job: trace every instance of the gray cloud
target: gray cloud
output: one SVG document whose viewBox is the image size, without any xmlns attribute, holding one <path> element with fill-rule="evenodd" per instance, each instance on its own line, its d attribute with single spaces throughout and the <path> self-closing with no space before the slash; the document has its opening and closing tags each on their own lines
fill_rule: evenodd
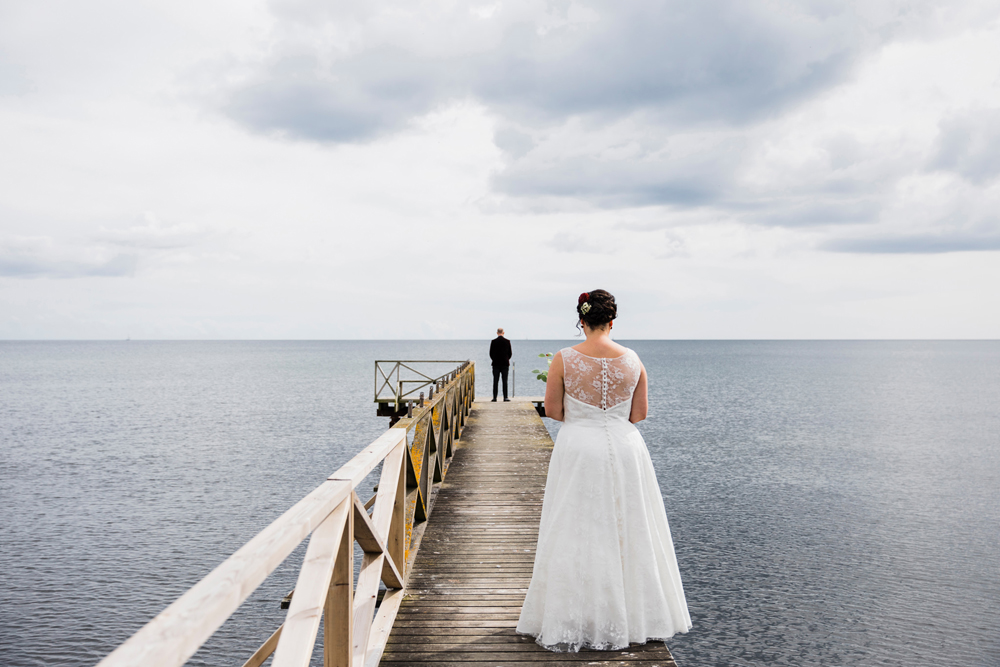
<svg viewBox="0 0 1000 667">
<path fill-rule="evenodd" d="M 105 261 L 94 261 L 63 259 L 51 259 L 23 252 L 11 252 L 0 247 L 0 276 L 20 278 L 38 278 L 45 277 L 62 279 L 84 277 L 132 277 L 135 273 L 137 258 L 134 254 L 119 254 Z"/>
<path fill-rule="evenodd" d="M 95 241 L 121 247 L 148 250 L 169 250 L 193 246 L 211 235 L 208 230 L 189 224 L 182 224 L 163 226 L 154 213 L 148 212 L 143 215 L 145 224 L 136 225 L 126 228 L 104 228 L 90 237 Z"/>
<path fill-rule="evenodd" d="M 645 164 L 634 161 L 622 161 L 610 164 L 595 157 L 585 156 L 557 165 L 515 165 L 493 177 L 493 184 L 496 189 L 515 196 L 554 196 L 586 199 L 602 207 L 613 208 L 669 204 L 684 206 L 695 206 L 712 202 L 719 197 L 725 186 L 726 173 L 687 173 L 682 169 L 670 169 L 663 163 Z"/>
<path fill-rule="evenodd" d="M 653 109 L 667 118 L 700 123 L 710 120 L 741 122 L 766 116 L 842 78 L 859 56 L 857 28 L 845 12 L 823 15 L 807 5 L 797 12 L 779 13 L 762 3 L 713 0 L 697 3 L 675 1 L 652 3 L 591 3 L 600 18 L 585 28 L 555 30 L 542 35 L 532 25 L 512 25 L 499 47 L 482 56 L 471 76 L 471 89 L 484 101 L 529 117 L 538 113 L 560 117 L 569 114 L 629 114 L 639 109 Z"/>
<path fill-rule="evenodd" d="M 601 128 L 595 128 L 588 145 L 566 147 L 565 151 L 554 149 L 538 155 L 530 154 L 513 162 L 493 178 L 494 189 L 512 195 L 523 197 L 553 196 L 584 199 L 603 207 L 612 208 L 668 204 L 687 207 L 699 206 L 715 202 L 726 197 L 744 157 L 746 142 L 739 137 L 693 135 L 680 137 L 645 136 L 646 147 L 636 141 L 623 142 L 613 127 L 606 137 L 599 135 Z"/>
<path fill-rule="evenodd" d="M 989 236 L 973 236 L 960 234 L 917 235 L 886 237 L 833 239 L 821 245 L 821 249 L 835 252 L 877 254 L 934 254 L 954 252 L 1000 250 L 1000 233 Z"/>
<path fill-rule="evenodd" d="M 207 232 L 193 225 L 162 226 L 153 213 L 144 214 L 145 224 L 135 225 L 127 228 L 109 229 L 104 228 L 86 238 L 70 243 L 59 243 L 48 237 L 7 236 L 0 238 L 0 276 L 23 278 L 131 277 L 135 274 L 139 255 L 190 247 L 207 236 Z"/>
<path fill-rule="evenodd" d="M 933 254 L 957 252 L 1000 250 L 1000 219 L 992 217 L 977 217 L 966 211 L 956 212 L 953 216 L 939 220 L 916 230 L 899 227 L 893 230 L 863 236 L 861 235 L 831 239 L 820 245 L 820 249 L 835 252 L 878 254 Z"/>
<path fill-rule="evenodd" d="M 512 127 L 501 127 L 496 130 L 494 134 L 494 144 L 506 153 L 516 159 L 522 157 L 537 145 L 537 141 L 528 133 L 524 132 Z"/>
<path fill-rule="evenodd" d="M 995 179 L 1000 173 L 1000 108 L 969 112 L 942 122 L 935 152 L 930 164 L 931 168 L 955 172 L 970 182 L 979 185 L 985 184 Z"/>
<path fill-rule="evenodd" d="M 598 0 L 587 4 L 597 13 L 595 21 L 571 22 L 542 31 L 537 24 L 515 19 L 494 46 L 478 51 L 431 57 L 394 47 L 376 46 L 330 63 L 316 49 L 303 55 L 301 45 L 284 44 L 256 75 L 233 90 L 223 109 L 233 118 L 256 131 L 275 132 L 298 138 L 335 142 L 363 141 L 399 129 L 412 119 L 454 99 L 477 98 L 505 116 L 530 124 L 559 122 L 570 114 L 620 117 L 643 109 L 676 122 L 701 124 L 707 122 L 741 123 L 767 117 L 843 79 L 863 52 L 863 31 L 849 9 L 822 2 L 804 3 L 777 13 L 770 3 L 729 0 L 709 0 L 694 4 L 677 0 L 653 3 L 620 3 Z M 569 3 L 559 3 L 565 13 Z"/>
<path fill-rule="evenodd" d="M 446 92 L 456 90 L 455 86 L 446 85 L 445 68 L 434 62 L 421 61 L 398 49 L 380 49 L 363 53 L 325 70 L 316 57 L 304 56 L 281 59 L 274 63 L 252 84 L 236 89 L 224 106 L 225 113 L 255 131 L 283 134 L 291 137 L 340 143 L 367 140 L 402 128 L 410 119 L 424 114 L 447 98 Z"/>
<path fill-rule="evenodd" d="M 545 243 L 546 246 L 558 252 L 565 252 L 574 253 L 581 252 L 597 254 L 608 254 L 609 248 L 605 245 L 600 245 L 592 243 L 586 239 L 583 235 L 573 232 L 561 232 L 554 235 L 550 240 Z"/>
<path fill-rule="evenodd" d="M 781 202 L 754 203 L 750 209 L 759 209 L 740 216 L 741 221 L 762 225 L 787 227 L 854 224 L 864 224 L 877 222 L 883 203 L 876 197 L 866 197 L 858 199 L 831 199 L 815 194 L 813 196 Z"/>
<path fill-rule="evenodd" d="M 14 61 L 0 50 L 0 96 L 13 95 L 22 95 L 32 90 L 32 84 L 25 72 L 25 68 Z"/>
</svg>

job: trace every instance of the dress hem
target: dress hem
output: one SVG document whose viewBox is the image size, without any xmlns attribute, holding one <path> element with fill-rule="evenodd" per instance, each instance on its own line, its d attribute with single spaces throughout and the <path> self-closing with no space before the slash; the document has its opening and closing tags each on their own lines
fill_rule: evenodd
<svg viewBox="0 0 1000 667">
<path fill-rule="evenodd" d="M 678 634 L 686 634 L 692 626 L 684 630 L 679 630 L 670 635 L 663 637 L 647 637 L 644 641 L 629 642 L 623 645 L 615 644 L 611 642 L 599 643 L 593 643 L 585 640 L 579 643 L 565 642 L 559 642 L 552 644 L 547 644 L 540 640 L 538 636 L 529 632 L 523 632 L 515 629 L 516 634 L 533 638 L 538 645 L 549 651 L 559 653 L 575 653 L 583 649 L 602 651 L 624 650 L 634 646 L 642 646 L 650 642 L 660 641 L 665 643 L 669 639 Z"/>
</svg>

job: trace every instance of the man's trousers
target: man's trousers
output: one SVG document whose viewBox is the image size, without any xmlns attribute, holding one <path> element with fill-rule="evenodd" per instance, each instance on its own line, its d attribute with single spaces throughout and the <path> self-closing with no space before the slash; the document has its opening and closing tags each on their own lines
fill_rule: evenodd
<svg viewBox="0 0 1000 667">
<path fill-rule="evenodd" d="M 502 378 L 503 397 L 505 401 L 508 399 L 508 376 L 509 366 L 497 367 L 499 366 L 493 366 L 493 400 L 496 400 L 498 395 L 498 385 L 501 378 Z"/>
</svg>

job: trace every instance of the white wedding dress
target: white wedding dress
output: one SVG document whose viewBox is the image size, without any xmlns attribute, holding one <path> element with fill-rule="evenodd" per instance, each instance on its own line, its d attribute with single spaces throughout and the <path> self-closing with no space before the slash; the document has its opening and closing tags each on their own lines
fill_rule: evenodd
<svg viewBox="0 0 1000 667">
<path fill-rule="evenodd" d="M 533 636 L 539 644 L 553 651 L 577 651 L 581 648 L 616 649 L 689 631 L 691 624 L 662 497 L 644 439 L 629 419 L 633 394 L 642 371 L 638 356 L 631 350 L 616 359 L 592 358 L 568 348 L 561 350 L 564 367 L 564 424 L 558 434 L 549 466 L 532 577 L 516 631 Z"/>
</svg>

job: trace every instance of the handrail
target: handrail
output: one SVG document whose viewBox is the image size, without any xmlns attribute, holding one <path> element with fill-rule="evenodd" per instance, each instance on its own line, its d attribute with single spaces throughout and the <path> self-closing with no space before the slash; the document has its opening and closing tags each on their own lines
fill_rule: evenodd
<svg viewBox="0 0 1000 667">
<path fill-rule="evenodd" d="M 181 667 L 306 537 L 311 536 L 285 621 L 253 654 L 244 667 L 259 666 L 274 652 L 273 667 L 307 667 L 323 618 L 325 663 L 329 667 L 375 667 L 379 661 L 404 593 L 408 566 L 419 544 L 423 523 L 430 515 L 432 493 L 445 476 L 455 440 L 460 436 L 474 400 L 475 382 L 474 362 L 465 362 L 428 402 L 406 419 L 402 419 L 252 539 L 99 663 L 98 667 Z M 357 486 L 382 462 L 382 470 L 370 517 L 357 493 Z M 356 588 L 353 584 L 353 545 L 356 540 L 364 552 Z M 387 589 L 380 603 L 377 598 L 380 580 Z"/>
<path fill-rule="evenodd" d="M 452 376 L 470 362 L 463 360 L 375 360 L 375 371 L 374 401 L 382 403 L 391 402 L 398 408 L 406 397 L 412 397 L 421 389 L 429 385 L 438 383 L 444 380 L 450 380 Z M 459 364 L 457 368 L 437 376 L 432 376 L 414 367 L 413 364 Z M 417 377 L 413 379 L 400 377 L 403 370 L 408 371 Z M 404 385 L 411 384 L 418 385 L 404 392 Z M 391 394 L 386 394 L 387 389 Z"/>
</svg>

